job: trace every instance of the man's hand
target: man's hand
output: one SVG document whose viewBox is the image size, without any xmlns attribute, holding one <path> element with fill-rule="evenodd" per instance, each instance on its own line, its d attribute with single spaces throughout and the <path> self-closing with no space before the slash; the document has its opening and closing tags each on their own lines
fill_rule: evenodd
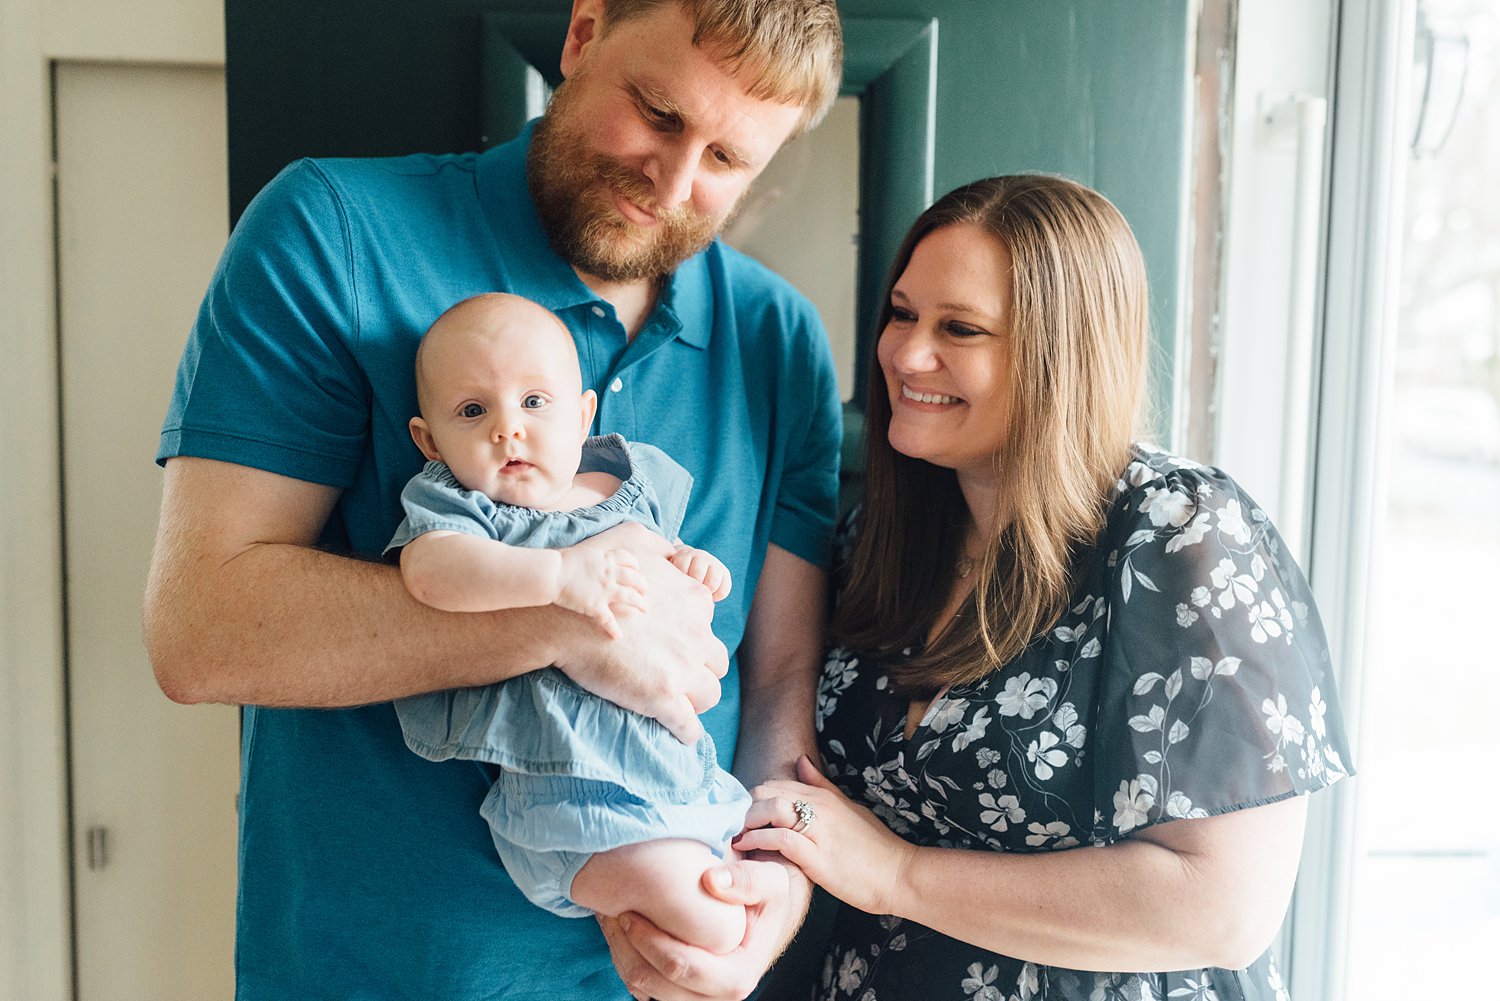
<svg viewBox="0 0 1500 1001">
<path fill-rule="evenodd" d="M 632 523 L 603 532 L 579 546 L 626 549 L 634 555 L 650 601 L 646 611 L 619 620 L 620 637 L 605 641 L 591 630 L 581 630 L 560 640 L 554 663 L 584 689 L 634 712 L 657 719 L 684 743 L 695 743 L 704 733 L 698 714 L 716 705 L 721 695 L 720 680 L 728 670 L 728 653 L 711 629 L 713 603 L 708 590 L 669 563 L 675 547 L 643 527 Z"/>
<path fill-rule="evenodd" d="M 676 940 L 639 914 L 624 914 L 618 918 L 598 917 L 616 968 L 631 995 L 641 1001 L 739 1001 L 747 997 L 790 941 L 805 916 L 811 897 L 811 885 L 798 869 L 779 860 L 743 859 L 706 870 L 703 880 L 704 889 L 721 900 L 746 906 L 747 932 L 740 947 L 720 956 Z"/>
</svg>

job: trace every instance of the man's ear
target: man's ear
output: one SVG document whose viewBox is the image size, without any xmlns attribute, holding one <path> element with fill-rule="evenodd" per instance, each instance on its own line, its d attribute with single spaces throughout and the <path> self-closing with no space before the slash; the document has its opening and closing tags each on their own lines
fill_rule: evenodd
<svg viewBox="0 0 1500 1001">
<path fill-rule="evenodd" d="M 582 423 L 581 436 L 584 440 L 589 436 L 591 428 L 597 409 L 597 396 L 592 389 L 583 391 L 581 398 Z"/>
<path fill-rule="evenodd" d="M 589 45 L 599 37 L 603 24 L 603 0 L 574 0 L 568 28 L 560 60 L 560 69 L 564 78 L 571 76 Z"/>
<path fill-rule="evenodd" d="M 429 428 L 424 419 L 420 417 L 413 417 L 409 422 L 409 431 L 414 442 L 419 449 L 428 460 L 441 461 L 441 457 Z"/>
</svg>

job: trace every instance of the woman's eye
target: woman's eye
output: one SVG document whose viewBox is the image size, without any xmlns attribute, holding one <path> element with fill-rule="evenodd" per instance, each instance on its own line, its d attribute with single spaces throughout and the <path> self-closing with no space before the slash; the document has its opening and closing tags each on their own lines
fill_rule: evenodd
<svg viewBox="0 0 1500 1001">
<path fill-rule="evenodd" d="M 915 314 L 911 311 L 903 307 L 896 306 L 892 306 L 890 310 L 890 319 L 893 321 L 907 323 L 912 322 L 915 318 Z"/>
<path fill-rule="evenodd" d="M 546 398 L 539 394 L 529 394 L 522 399 L 522 405 L 524 409 L 537 409 L 546 405 Z"/>
<path fill-rule="evenodd" d="M 950 323 L 947 328 L 954 337 L 967 338 L 982 336 L 985 334 L 985 330 L 959 323 Z"/>
<path fill-rule="evenodd" d="M 486 411 L 484 407 L 476 403 L 468 403 L 461 410 L 461 415 L 466 418 L 471 419 L 477 418 L 484 415 Z"/>
</svg>

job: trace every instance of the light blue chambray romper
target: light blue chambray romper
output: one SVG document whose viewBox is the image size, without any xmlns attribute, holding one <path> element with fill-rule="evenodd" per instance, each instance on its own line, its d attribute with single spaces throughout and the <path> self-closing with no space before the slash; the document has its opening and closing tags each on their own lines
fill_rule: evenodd
<svg viewBox="0 0 1500 1001">
<path fill-rule="evenodd" d="M 407 746 L 430 760 L 467 759 L 497 764 L 501 771 L 480 807 L 501 859 L 517 885 L 531 902 L 566 918 L 592 914 L 569 899 L 571 882 L 592 854 L 634 843 L 669 838 L 698 839 L 721 856 L 741 827 L 751 798 L 741 784 L 716 764 L 714 744 L 706 733 L 694 746 L 683 745 L 658 722 L 623 709 L 579 687 L 553 667 L 493 685 L 431 693 L 394 702 Z M 636 521 L 674 541 L 683 520 L 692 476 L 659 449 L 612 434 L 587 439 L 580 469 L 610 473 L 623 481 L 616 493 L 596 506 L 569 511 L 545 511 L 497 504 L 481 493 L 461 487 L 443 462 L 429 462 L 402 490 L 405 518 L 386 549 L 388 554 L 431 530 L 457 531 L 529 548 L 564 548 L 627 521 Z"/>
</svg>

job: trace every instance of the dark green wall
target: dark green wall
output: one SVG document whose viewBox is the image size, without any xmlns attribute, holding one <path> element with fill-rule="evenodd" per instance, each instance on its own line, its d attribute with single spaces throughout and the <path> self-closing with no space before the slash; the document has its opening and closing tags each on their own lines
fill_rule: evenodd
<svg viewBox="0 0 1500 1001">
<path fill-rule="evenodd" d="M 846 16 L 936 18 L 939 23 L 936 194 L 979 176 L 1033 169 L 1065 174 L 1099 189 L 1118 204 L 1138 233 L 1153 283 L 1153 316 L 1158 348 L 1154 364 L 1157 391 L 1170 387 L 1181 250 L 1189 61 L 1189 0 L 842 0 Z M 369 155 L 478 148 L 478 11 L 566 11 L 566 0 L 225 0 L 232 215 L 283 165 L 302 155 Z"/>
<path fill-rule="evenodd" d="M 1061 173 L 1096 188 L 1116 203 L 1129 221 L 1143 249 L 1151 281 L 1156 352 L 1153 358 L 1153 390 L 1163 412 L 1170 400 L 1179 295 L 1186 294 L 1179 277 L 1186 196 L 1185 149 L 1190 141 L 1186 104 L 1191 67 L 1190 0 L 1133 0 L 1123 3 L 1100 0 L 844 0 L 840 9 L 869 16 L 920 13 L 939 20 L 939 55 L 936 187 L 939 194 L 976 177 L 1027 170 Z"/>
</svg>

